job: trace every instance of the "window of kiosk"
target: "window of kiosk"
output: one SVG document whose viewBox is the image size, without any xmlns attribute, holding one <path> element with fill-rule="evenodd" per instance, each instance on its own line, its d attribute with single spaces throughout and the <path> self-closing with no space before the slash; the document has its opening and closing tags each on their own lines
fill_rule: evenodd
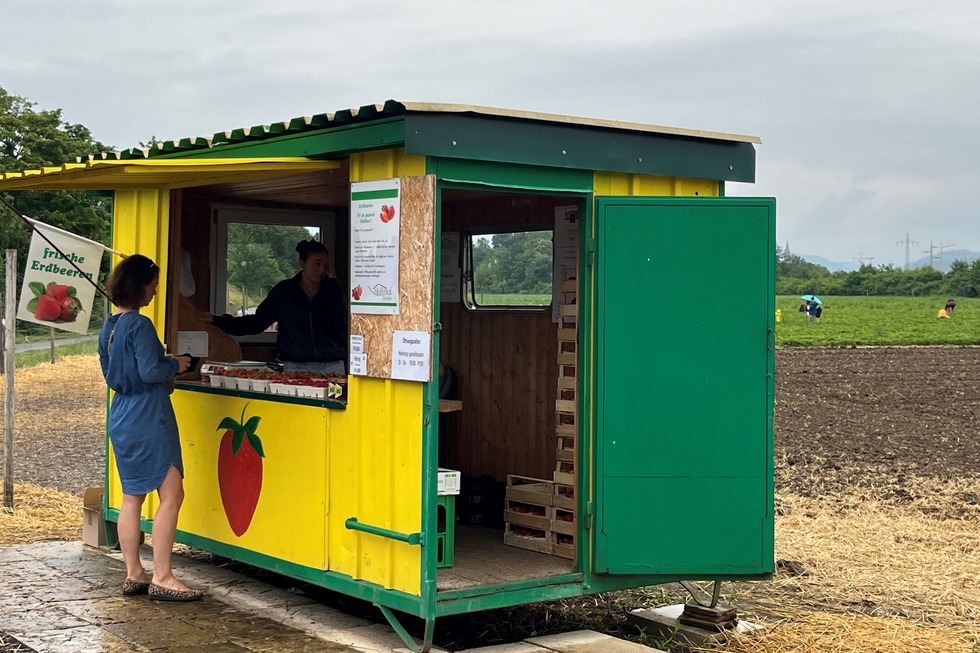
<svg viewBox="0 0 980 653">
<path fill-rule="evenodd" d="M 532 311 L 536 312 L 548 310 L 552 304 L 553 286 L 553 228 L 526 224 L 521 226 L 468 232 L 464 238 L 464 304 L 468 310 L 477 311 L 493 310 Z"/>
<path fill-rule="evenodd" d="M 335 213 L 331 212 L 304 211 L 245 207 L 214 206 L 213 210 L 212 261 L 212 313 L 219 314 L 243 315 L 254 313 L 256 308 L 275 284 L 299 272 L 296 245 L 301 240 L 317 240 L 324 243 L 334 260 Z M 242 344 L 271 345 L 275 344 L 277 324 L 273 324 L 264 333 L 234 338 Z"/>
</svg>

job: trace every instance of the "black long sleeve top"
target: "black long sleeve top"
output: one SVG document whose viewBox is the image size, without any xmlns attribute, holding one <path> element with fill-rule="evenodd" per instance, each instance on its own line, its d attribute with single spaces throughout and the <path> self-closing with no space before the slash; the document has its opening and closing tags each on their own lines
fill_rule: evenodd
<svg viewBox="0 0 980 653">
<path fill-rule="evenodd" d="M 277 353 L 279 360 L 290 362 L 332 362 L 346 359 L 347 346 L 347 306 L 344 292 L 334 278 L 324 278 L 316 295 L 311 300 L 302 288 L 299 273 L 293 277 L 282 281 L 275 285 L 264 300 L 258 306 L 254 315 L 236 317 L 229 315 L 213 316 L 213 323 L 230 335 L 248 335 L 262 332 L 274 323 L 278 322 Z"/>
</svg>

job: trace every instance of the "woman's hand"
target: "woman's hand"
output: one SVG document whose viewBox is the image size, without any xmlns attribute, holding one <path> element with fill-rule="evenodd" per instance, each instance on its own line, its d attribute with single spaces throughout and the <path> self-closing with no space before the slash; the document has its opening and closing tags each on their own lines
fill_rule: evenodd
<svg viewBox="0 0 980 653">
<path fill-rule="evenodd" d="M 179 365 L 178 370 L 178 374 L 184 373 L 190 367 L 191 359 L 191 355 L 181 355 L 177 356 L 171 356 L 176 359 Z"/>
</svg>

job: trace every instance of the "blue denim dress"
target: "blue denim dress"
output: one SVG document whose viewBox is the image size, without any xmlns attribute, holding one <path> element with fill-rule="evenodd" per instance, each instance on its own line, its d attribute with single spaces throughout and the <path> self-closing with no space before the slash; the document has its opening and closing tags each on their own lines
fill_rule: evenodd
<svg viewBox="0 0 980 653">
<path fill-rule="evenodd" d="M 180 365 L 175 358 L 167 358 L 150 319 L 134 311 L 108 317 L 103 326 L 99 338 L 99 357 L 102 372 L 107 384 L 114 392 L 109 411 L 108 430 L 124 494 L 139 495 L 158 489 L 174 465 L 183 476 L 183 465 L 176 419 L 165 382 L 176 375 Z M 111 355 L 108 341 L 113 330 Z"/>
</svg>

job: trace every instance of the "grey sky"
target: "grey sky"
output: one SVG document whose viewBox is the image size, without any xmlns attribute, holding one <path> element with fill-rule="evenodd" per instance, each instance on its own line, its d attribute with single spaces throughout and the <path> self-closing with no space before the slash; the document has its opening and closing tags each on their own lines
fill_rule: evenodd
<svg viewBox="0 0 980 653">
<path fill-rule="evenodd" d="M 729 184 L 728 194 L 777 197 L 777 239 L 795 252 L 903 265 L 905 233 L 920 244 L 911 248 L 913 260 L 932 242 L 980 251 L 980 214 L 972 200 L 974 166 L 980 159 L 980 5 L 972 0 L 931 3 L 905 0 L 767 0 L 702 2 L 624 1 L 431 0 L 330 3 L 319 0 L 207 0 L 89 0 L 31 0 L 3 8 L 4 38 L 0 40 L 0 86 L 45 108 L 62 108 L 66 120 L 87 126 L 103 143 L 125 149 L 155 136 L 164 139 L 202 135 L 392 99 L 477 104 L 759 135 L 757 184 Z"/>
</svg>

